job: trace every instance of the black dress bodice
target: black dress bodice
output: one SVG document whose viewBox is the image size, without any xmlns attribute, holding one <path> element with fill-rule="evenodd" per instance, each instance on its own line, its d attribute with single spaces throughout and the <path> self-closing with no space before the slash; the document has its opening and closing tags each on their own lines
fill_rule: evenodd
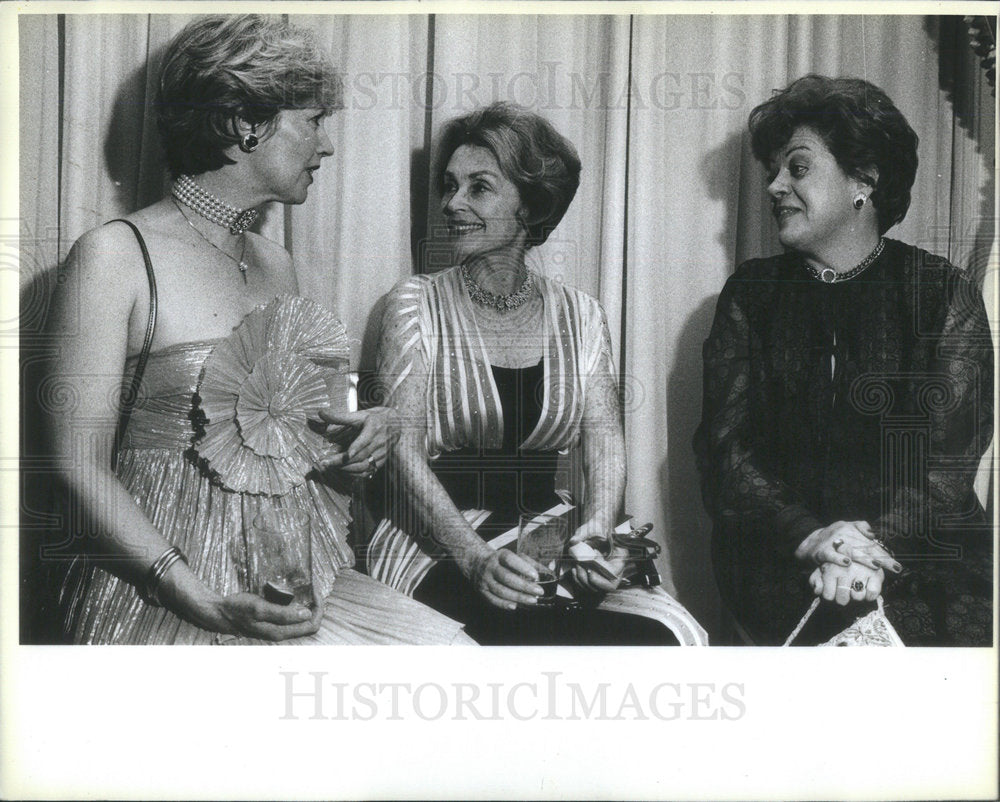
<svg viewBox="0 0 1000 802">
<path fill-rule="evenodd" d="M 480 532 L 486 540 L 517 525 L 520 513 L 542 513 L 561 501 L 555 492 L 558 452 L 523 449 L 521 445 L 533 431 L 541 415 L 544 371 L 543 364 L 539 363 L 526 368 L 514 369 L 493 366 L 492 371 L 503 409 L 504 422 L 502 447 L 494 449 L 471 446 L 444 453 L 430 464 L 433 471 L 459 509 L 488 509 L 492 514 Z"/>
</svg>

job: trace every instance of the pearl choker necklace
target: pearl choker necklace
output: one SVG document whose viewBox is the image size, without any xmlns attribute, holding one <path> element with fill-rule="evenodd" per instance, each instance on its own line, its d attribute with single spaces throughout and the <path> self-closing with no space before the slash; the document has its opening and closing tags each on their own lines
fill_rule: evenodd
<svg viewBox="0 0 1000 802">
<path fill-rule="evenodd" d="M 818 280 L 829 284 L 847 281 L 856 277 L 866 270 L 879 256 L 882 252 L 885 244 L 885 238 L 880 238 L 878 245 L 866 258 L 855 267 L 845 273 L 839 273 L 828 267 L 820 270 L 805 262 L 805 268 Z"/>
<path fill-rule="evenodd" d="M 259 216 L 257 209 L 238 209 L 203 189 L 189 175 L 183 174 L 174 181 L 171 192 L 175 198 L 206 219 L 218 225 L 228 228 L 232 235 L 241 235 L 255 223 Z"/>
<path fill-rule="evenodd" d="M 484 290 L 472 277 L 467 265 L 462 265 L 461 274 L 467 291 L 471 300 L 481 306 L 494 309 L 499 312 L 504 313 L 516 309 L 524 304 L 529 299 L 533 283 L 530 271 L 526 272 L 524 280 L 517 292 L 505 295 L 495 295 Z"/>
</svg>

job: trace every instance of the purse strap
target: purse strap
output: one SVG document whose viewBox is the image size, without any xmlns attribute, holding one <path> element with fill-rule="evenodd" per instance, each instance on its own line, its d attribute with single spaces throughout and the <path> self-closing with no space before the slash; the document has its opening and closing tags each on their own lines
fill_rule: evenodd
<svg viewBox="0 0 1000 802">
<path fill-rule="evenodd" d="M 796 638 L 817 608 L 821 600 L 821 596 L 816 596 L 808 609 L 785 641 L 781 646 L 789 646 L 793 640 Z M 881 596 L 878 601 L 881 603 Z"/>
<path fill-rule="evenodd" d="M 151 260 L 144 240 L 138 228 L 131 222 L 124 219 L 117 219 L 109 222 L 123 222 L 131 228 L 139 244 L 145 265 L 149 288 L 149 315 L 144 339 L 137 363 L 127 391 L 122 395 L 118 422 L 116 428 L 111 463 L 112 470 L 116 470 L 119 451 L 123 437 L 138 397 L 139 390 L 149 355 L 155 329 L 157 313 L 157 294 L 155 277 Z"/>
</svg>

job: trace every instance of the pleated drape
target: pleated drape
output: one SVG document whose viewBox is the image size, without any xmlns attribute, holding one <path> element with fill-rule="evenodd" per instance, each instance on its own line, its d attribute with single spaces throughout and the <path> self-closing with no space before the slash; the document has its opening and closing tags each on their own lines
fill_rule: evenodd
<svg viewBox="0 0 1000 802">
<path fill-rule="evenodd" d="M 909 216 L 889 235 L 914 243 L 985 275 L 993 242 L 994 108 L 957 18 L 906 16 L 556 15 L 302 15 L 294 20 L 316 32 L 345 78 L 345 106 L 326 123 L 337 152 L 325 161 L 305 205 L 268 208 L 260 230 L 292 251 L 302 292 L 338 313 L 357 342 L 353 361 L 370 367 L 381 296 L 403 276 L 444 267 L 435 237 L 441 219 L 431 185 L 430 162 L 434 135 L 447 119 L 494 100 L 510 100 L 537 110 L 575 143 L 583 163 L 580 190 L 565 219 L 547 243 L 530 253 L 532 267 L 598 296 L 607 311 L 623 387 L 629 478 L 625 510 L 653 523 L 664 548 L 662 566 L 667 585 L 712 631 L 719 608 L 708 559 L 708 520 L 702 508 L 690 442 L 701 411 L 701 353 L 719 289 L 739 261 L 779 251 L 763 188 L 763 173 L 750 155 L 744 126 L 751 108 L 804 72 L 861 76 L 885 88 L 920 135 L 920 165 Z M 66 15 L 19 17 L 22 342 L 40 339 L 53 269 L 83 231 L 156 200 L 166 186 L 149 104 L 164 43 L 191 18 L 187 15 Z"/>
<path fill-rule="evenodd" d="M 410 163 L 425 141 L 424 110 L 406 86 L 423 75 L 428 56 L 428 18 L 424 16 L 311 16 L 296 18 L 299 24 L 314 29 L 320 41 L 328 44 L 334 63 L 345 80 L 345 106 L 325 123 L 336 152 L 325 160 L 305 205 L 288 208 L 285 244 L 294 255 L 301 292 L 325 305 L 343 320 L 351 337 L 357 339 L 353 363 L 358 364 L 364 351 L 365 366 L 371 366 L 378 319 L 371 314 L 380 297 L 412 271 L 410 232 Z"/>
</svg>

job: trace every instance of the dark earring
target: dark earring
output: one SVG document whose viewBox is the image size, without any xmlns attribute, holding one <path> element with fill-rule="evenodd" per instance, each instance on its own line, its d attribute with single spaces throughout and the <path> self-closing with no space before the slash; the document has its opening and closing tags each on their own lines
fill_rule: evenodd
<svg viewBox="0 0 1000 802">
<path fill-rule="evenodd" d="M 239 146 L 242 151 L 246 153 L 251 153 L 256 149 L 259 143 L 259 138 L 255 135 L 256 125 L 251 125 L 251 132 L 245 135 L 240 142 Z"/>
<path fill-rule="evenodd" d="M 860 192 L 854 196 L 853 202 L 853 206 L 855 209 L 860 211 L 864 206 L 867 200 L 867 196 Z"/>
</svg>

